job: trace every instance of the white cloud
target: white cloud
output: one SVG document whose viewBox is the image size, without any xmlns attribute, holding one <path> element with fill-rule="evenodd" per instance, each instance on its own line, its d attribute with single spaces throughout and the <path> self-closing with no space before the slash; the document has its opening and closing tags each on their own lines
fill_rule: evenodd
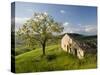
<svg viewBox="0 0 100 75">
<path fill-rule="evenodd" d="M 67 22 L 63 23 L 63 26 L 68 26 L 69 24 L 70 23 Z"/>
<path fill-rule="evenodd" d="M 31 19 L 27 17 L 21 18 L 23 17 L 15 17 L 15 30 L 16 30 L 20 27 L 29 19 Z M 13 21 L 14 21 L 14 20 L 13 19 Z"/>
<path fill-rule="evenodd" d="M 16 23 L 20 23 L 21 24 L 28 20 L 30 18 L 24 17 L 26 18 L 16 17 L 15 20 Z"/>
<path fill-rule="evenodd" d="M 95 25 L 88 25 L 86 26 L 85 27 L 85 32 L 92 33 L 97 33 L 97 26 Z"/>
<path fill-rule="evenodd" d="M 77 26 L 67 23 L 63 23 L 65 24 L 64 27 L 64 33 L 77 33 L 87 35 L 96 35 L 97 33 L 97 25 L 84 25 L 80 24 L 76 25 Z"/>
<path fill-rule="evenodd" d="M 61 13 L 63 14 L 67 12 L 64 10 L 60 10 L 60 14 Z"/>
</svg>

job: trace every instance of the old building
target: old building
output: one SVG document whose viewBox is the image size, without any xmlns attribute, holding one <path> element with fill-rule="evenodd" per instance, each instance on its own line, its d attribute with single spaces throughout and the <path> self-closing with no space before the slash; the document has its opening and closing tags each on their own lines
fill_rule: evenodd
<svg viewBox="0 0 100 75">
<path fill-rule="evenodd" d="M 74 55 L 78 57 L 80 59 L 84 58 L 85 53 L 96 53 L 96 46 L 95 49 L 90 46 L 91 45 L 81 41 L 80 43 L 80 41 L 75 39 L 75 38 L 68 34 L 65 34 L 62 39 L 61 42 L 61 47 L 64 51 Z"/>
</svg>

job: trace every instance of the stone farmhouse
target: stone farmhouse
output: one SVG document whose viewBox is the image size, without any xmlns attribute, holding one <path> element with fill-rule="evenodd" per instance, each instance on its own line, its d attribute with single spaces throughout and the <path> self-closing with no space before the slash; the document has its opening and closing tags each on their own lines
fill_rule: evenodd
<svg viewBox="0 0 100 75">
<path fill-rule="evenodd" d="M 85 53 L 94 53 L 94 49 L 90 47 L 92 47 L 85 43 L 84 42 L 81 42 L 73 38 L 75 38 L 69 35 L 69 34 L 66 34 L 62 37 L 62 40 L 61 40 L 61 47 L 64 51 L 74 55 L 77 56 L 79 59 L 83 59 L 84 58 Z M 96 49 L 95 49 L 96 50 Z M 96 52 L 96 51 L 95 52 Z"/>
</svg>

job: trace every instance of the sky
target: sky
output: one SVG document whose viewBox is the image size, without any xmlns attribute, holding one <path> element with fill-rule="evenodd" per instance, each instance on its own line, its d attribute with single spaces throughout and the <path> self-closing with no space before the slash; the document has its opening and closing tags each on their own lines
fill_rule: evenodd
<svg viewBox="0 0 100 75">
<path fill-rule="evenodd" d="M 63 33 L 75 33 L 87 35 L 96 35 L 97 33 L 97 7 L 84 6 L 68 5 L 54 4 L 50 4 L 36 3 L 20 2 L 16 2 L 15 5 L 15 23 L 16 29 L 17 29 L 25 23 L 25 21 L 26 21 L 32 17 L 34 13 L 38 13 L 42 12 L 42 13 L 46 12 L 47 13 L 53 17 L 55 21 L 63 23 L 62 24 L 63 27 L 64 25 L 64 29 Z"/>
</svg>

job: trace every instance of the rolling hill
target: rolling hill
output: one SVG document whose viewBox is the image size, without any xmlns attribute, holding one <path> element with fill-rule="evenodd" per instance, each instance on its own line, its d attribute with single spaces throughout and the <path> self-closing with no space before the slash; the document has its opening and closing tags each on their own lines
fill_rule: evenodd
<svg viewBox="0 0 100 75">
<path fill-rule="evenodd" d="M 46 56 L 43 57 L 42 54 L 42 49 L 39 47 L 34 48 L 36 49 L 25 51 L 27 52 L 23 52 L 16 56 L 15 57 L 15 65 L 16 73 L 34 72 L 38 72 L 51 71 L 67 70 L 88 69 L 96 68 L 97 66 L 97 55 L 95 54 L 86 54 L 84 58 L 84 59 L 81 60 L 79 59 L 75 56 L 67 53 L 63 51 L 60 47 L 60 39 L 57 39 L 59 40 L 55 40 L 59 42 L 57 43 L 58 42 L 54 43 L 53 42 L 56 42 L 54 41 L 52 41 L 52 42 L 49 46 L 49 43 L 46 48 Z M 76 33 L 75 35 L 70 34 L 75 37 L 78 37 L 81 41 L 88 40 L 93 40 L 94 38 L 94 41 L 92 42 L 96 42 L 96 36 L 91 37 L 89 36 L 78 35 L 76 36 Z M 25 48 L 23 45 L 22 48 L 24 48 L 23 51 Z M 21 48 L 20 50 L 20 47 L 18 51 L 20 52 Z"/>
</svg>

